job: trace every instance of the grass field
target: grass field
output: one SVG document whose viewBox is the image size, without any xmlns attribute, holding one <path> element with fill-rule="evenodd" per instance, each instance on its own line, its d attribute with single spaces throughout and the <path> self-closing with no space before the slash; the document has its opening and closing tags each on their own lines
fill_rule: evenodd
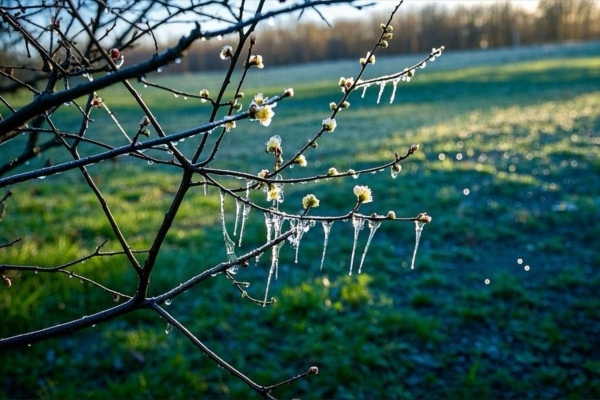
<svg viewBox="0 0 600 400">
<path fill-rule="evenodd" d="M 315 193 L 321 200 L 321 214 L 343 213 L 353 206 L 352 186 L 365 183 L 373 189 L 374 201 L 360 208 L 365 214 L 394 210 L 399 217 L 428 212 L 434 220 L 424 228 L 414 271 L 409 268 L 414 245 L 414 226 L 409 223 L 384 223 L 373 239 L 361 274 L 348 275 L 353 230 L 350 223 L 333 225 L 323 272 L 318 270 L 323 243 L 322 229 L 316 225 L 303 239 L 297 265 L 292 247 L 283 247 L 279 278 L 269 288 L 278 303 L 265 309 L 244 300 L 222 275 L 173 300 L 168 310 L 218 354 L 259 383 L 272 384 L 317 365 L 320 373 L 274 392 L 279 398 L 600 398 L 600 212 L 600 43 L 586 44 L 447 54 L 399 88 L 393 105 L 388 104 L 391 87 L 386 88 L 380 105 L 376 104 L 378 88 L 371 87 L 363 100 L 358 93 L 350 97 L 351 107 L 340 114 L 336 131 L 319 140 L 319 148 L 307 153 L 308 167 L 292 169 L 290 177 L 323 173 L 333 165 L 340 171 L 370 167 L 419 142 L 421 150 L 403 164 L 402 173 L 394 180 L 387 171 L 359 178 L 286 187 L 284 210 L 296 212 L 305 193 Z M 94 328 L 2 355 L 0 398 L 251 398 L 256 395 L 201 354 L 179 333 L 165 334 L 165 323 L 149 312 L 139 312 Z M 0 262 L 52 266 L 88 253 L 106 238 L 108 250 L 118 248 L 99 206 L 76 171 L 16 186 L 0 228 L 0 243 L 23 237 L 18 245 L 0 250 Z M 293 86 L 296 96 L 279 104 L 269 128 L 245 120 L 226 138 L 214 166 L 256 172 L 271 165 L 263 146 L 271 135 L 281 135 L 286 155 L 307 141 L 328 115 L 328 103 L 339 100 L 338 77 L 355 75 L 356 61 L 257 71 L 245 94 L 261 91 L 269 97 Z M 120 160 L 90 167 L 132 247 L 147 248 L 180 181 L 174 171 L 138 160 Z M 66 276 L 20 274 L 9 289 L 0 289 L 1 338 L 93 313 L 114 304 L 110 295 Z M 220 232 L 218 192 L 197 189 L 184 204 L 169 236 L 151 285 L 153 293 L 173 287 L 199 271 L 226 259 Z M 169 134 L 201 124 L 209 108 L 135 83 Z M 129 294 L 135 287 L 135 277 L 124 258 L 94 259 L 74 269 Z M 127 130 L 135 130 L 142 115 L 120 89 L 99 93 Z M 148 77 L 179 89 L 216 89 L 220 81 L 217 73 L 188 76 Z M 269 262 L 264 255 L 258 264 L 240 272 L 238 278 L 252 283 L 248 290 L 253 297 L 263 297 Z M 265 230 L 262 216 L 252 213 L 240 254 L 264 241 Z M 108 117 L 98 111 L 91 135 L 118 143 L 120 135 Z M 379 58 L 371 76 L 409 65 L 414 58 Z M 57 151 L 48 151 L 20 171 L 67 159 Z M 23 143 L 0 146 L 0 162 L 9 158 Z M 77 121 L 73 107 L 59 110 L 62 119 Z M 228 226 L 233 229 L 235 204 L 226 203 Z M 358 259 L 368 236 L 365 228 L 358 239 Z M 178 144 L 189 155 L 197 138 Z"/>
</svg>

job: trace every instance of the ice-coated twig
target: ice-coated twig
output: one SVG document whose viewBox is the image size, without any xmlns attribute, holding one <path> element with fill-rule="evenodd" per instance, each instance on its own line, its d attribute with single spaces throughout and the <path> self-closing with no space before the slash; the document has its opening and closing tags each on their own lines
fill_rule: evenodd
<svg viewBox="0 0 600 400">
<path fill-rule="evenodd" d="M 358 272 L 360 274 L 362 269 L 363 263 L 372 239 L 376 231 L 379 227 L 381 225 L 381 221 L 373 221 L 369 220 L 368 222 L 369 232 L 369 236 L 362 255 Z"/>
</svg>

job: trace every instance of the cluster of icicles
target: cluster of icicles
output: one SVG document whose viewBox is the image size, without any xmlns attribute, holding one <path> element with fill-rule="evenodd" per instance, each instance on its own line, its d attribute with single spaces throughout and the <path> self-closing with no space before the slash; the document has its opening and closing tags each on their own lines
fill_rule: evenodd
<svg viewBox="0 0 600 400">
<path fill-rule="evenodd" d="M 363 91 L 362 92 L 361 98 L 364 98 L 366 91 L 370 86 L 375 84 L 379 86 L 379 91 L 377 100 L 377 104 L 379 104 L 385 87 L 388 82 L 391 82 L 393 86 L 392 92 L 389 103 L 392 104 L 395 98 L 397 85 L 400 81 L 405 82 L 410 82 L 415 73 L 417 68 L 424 69 L 427 65 L 426 61 L 423 61 L 414 68 L 409 69 L 405 68 L 402 72 L 386 76 L 383 76 L 373 80 L 360 83 L 355 86 L 358 88 L 362 87 Z M 445 46 L 438 48 L 433 48 L 428 60 L 432 63 L 436 58 L 441 56 Z"/>
<path fill-rule="evenodd" d="M 264 217 L 266 228 L 266 243 L 280 236 L 284 223 L 288 222 L 290 229 L 295 229 L 295 233 L 287 239 L 295 250 L 295 263 L 297 263 L 301 239 L 309 230 L 317 225 L 317 221 L 304 217 L 285 217 L 272 212 L 264 212 Z M 367 251 L 376 231 L 381 226 L 381 221 L 373 221 L 357 216 L 352 216 L 352 223 L 354 230 L 352 251 L 350 264 L 349 275 L 352 275 L 356 248 L 358 240 L 359 233 L 364 227 L 366 220 L 369 228 L 369 234 L 359 263 L 358 273 L 361 273 Z M 233 236 L 237 236 L 239 227 L 239 237 L 237 246 L 241 246 L 245 227 L 250 213 L 251 207 L 248 203 L 250 188 L 254 181 L 247 181 L 245 201 L 236 199 L 236 212 Z M 223 235 L 228 261 L 235 262 L 238 258 L 235 252 L 236 244 L 231 238 L 228 233 L 225 220 L 225 202 L 226 194 L 221 190 L 220 195 L 220 213 Z M 273 277 L 278 279 L 279 253 L 285 242 L 283 241 L 271 248 L 271 263 L 269 271 L 263 305 L 267 304 L 269 286 Z M 324 239 L 323 250 L 320 262 L 320 269 L 322 271 L 330 234 L 334 221 L 321 220 L 324 233 Z M 410 267 L 413 269 L 421 234 L 425 223 L 415 220 L 415 246 Z M 238 264 L 227 270 L 233 274 L 238 272 Z M 258 264 L 261 254 L 255 256 L 255 263 Z"/>
</svg>

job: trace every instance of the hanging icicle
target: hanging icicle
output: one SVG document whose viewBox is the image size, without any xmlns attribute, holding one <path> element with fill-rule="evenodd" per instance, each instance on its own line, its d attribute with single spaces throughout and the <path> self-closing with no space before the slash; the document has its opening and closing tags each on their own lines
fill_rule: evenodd
<svg viewBox="0 0 600 400">
<path fill-rule="evenodd" d="M 268 292 L 271 280 L 274 273 L 275 273 L 275 279 L 277 279 L 278 260 L 280 246 L 276 245 L 271 248 L 271 264 L 270 268 L 265 292 L 265 296 L 263 306 L 265 306 L 268 298 Z M 268 218 L 270 222 L 267 222 L 268 237 L 268 241 L 270 241 L 271 229 L 272 228 L 274 232 L 274 238 L 276 238 L 280 235 L 281 229 L 281 217 L 272 213 L 271 216 Z M 266 213 L 265 211 L 265 217 L 267 218 Z"/>
<path fill-rule="evenodd" d="M 325 258 L 328 241 L 332 225 L 333 225 L 334 221 L 323 221 L 322 224 L 324 232 L 324 240 L 323 251 L 320 266 L 320 270 L 322 270 L 324 262 L 324 258 Z"/>
<path fill-rule="evenodd" d="M 385 87 L 386 82 L 385 81 L 380 83 L 379 84 L 380 87 L 377 100 L 377 104 L 381 103 L 380 102 L 381 97 Z"/>
<path fill-rule="evenodd" d="M 381 225 L 381 221 L 373 221 L 369 220 L 368 222 L 369 232 L 369 236 L 362 255 L 358 272 L 360 274 L 362 269 L 363 263 L 372 239 L 376 231 L 379 227 Z"/>
<path fill-rule="evenodd" d="M 236 236 L 237 234 L 237 230 L 240 213 L 241 209 L 242 203 L 239 199 L 236 199 L 236 208 L 235 219 L 233 235 Z"/>
<path fill-rule="evenodd" d="M 354 257 L 358 238 L 359 231 L 363 229 L 364 223 L 364 219 L 361 218 L 354 215 L 353 215 L 352 219 L 352 223 L 354 228 L 354 236 L 352 252 L 351 257 L 351 261 L 350 266 L 349 275 L 352 275 Z"/>
<path fill-rule="evenodd" d="M 415 221 L 415 248 L 414 248 L 412 260 L 411 265 L 411 269 L 414 269 L 414 265 L 417 252 L 421 235 L 425 222 L 420 221 L 416 220 L 418 221 Z"/>
<path fill-rule="evenodd" d="M 395 98 L 395 96 L 397 88 L 398 80 L 396 79 L 392 81 L 393 87 L 393 89 L 390 100 L 390 104 L 392 104 Z"/>
<path fill-rule="evenodd" d="M 299 220 L 297 225 L 298 225 L 295 236 L 296 238 L 294 242 L 295 246 L 295 263 L 298 263 L 298 256 L 300 244 L 300 242 L 305 232 L 309 231 L 309 222 L 304 220 Z"/>
<path fill-rule="evenodd" d="M 245 198 L 246 202 L 243 203 L 242 217 L 242 221 L 240 229 L 240 233 L 238 246 L 241 246 L 245 227 L 251 210 L 251 207 L 248 202 L 249 202 L 249 198 L 250 188 L 252 186 L 253 182 L 252 180 L 247 180 L 246 185 L 246 193 Z"/>
<path fill-rule="evenodd" d="M 221 215 L 222 231 L 228 259 L 229 262 L 235 262 L 238 258 L 235 253 L 235 242 L 233 242 L 229 236 L 226 228 L 225 219 L 225 209 L 224 211 L 225 193 L 222 191 L 220 191 L 220 199 Z M 228 273 L 229 272 L 233 274 L 237 273 L 239 266 L 235 265 L 228 269 Z"/>
</svg>

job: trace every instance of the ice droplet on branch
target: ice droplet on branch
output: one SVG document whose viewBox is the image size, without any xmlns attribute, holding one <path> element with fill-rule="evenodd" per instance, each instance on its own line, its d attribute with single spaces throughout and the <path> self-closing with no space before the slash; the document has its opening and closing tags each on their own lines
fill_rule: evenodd
<svg viewBox="0 0 600 400">
<path fill-rule="evenodd" d="M 420 221 L 415 221 L 415 247 L 413 253 L 413 255 L 411 265 L 411 269 L 414 269 L 414 264 L 418 248 L 421 235 L 425 223 Z"/>
<path fill-rule="evenodd" d="M 354 229 L 354 235 L 352 252 L 351 257 L 351 261 L 350 266 L 349 275 L 352 275 L 354 257 L 356 248 L 359 231 L 364 227 L 364 219 L 361 218 L 356 216 L 352 216 L 352 222 Z"/>
<path fill-rule="evenodd" d="M 363 263 L 369 247 L 371 241 L 376 231 L 379 227 L 381 225 L 381 221 L 373 221 L 369 220 L 368 222 L 369 232 L 369 236 L 362 255 L 358 272 L 360 274 L 362 269 Z"/>
<path fill-rule="evenodd" d="M 168 336 L 172 331 L 173 327 L 169 322 L 168 324 L 168 321 L 165 329 L 165 332 Z"/>
<path fill-rule="evenodd" d="M 322 270 L 328 242 L 328 239 L 330 234 L 331 228 L 334 222 L 335 221 L 324 221 L 322 222 L 324 233 L 324 240 L 323 251 L 320 266 L 320 270 Z"/>
</svg>

